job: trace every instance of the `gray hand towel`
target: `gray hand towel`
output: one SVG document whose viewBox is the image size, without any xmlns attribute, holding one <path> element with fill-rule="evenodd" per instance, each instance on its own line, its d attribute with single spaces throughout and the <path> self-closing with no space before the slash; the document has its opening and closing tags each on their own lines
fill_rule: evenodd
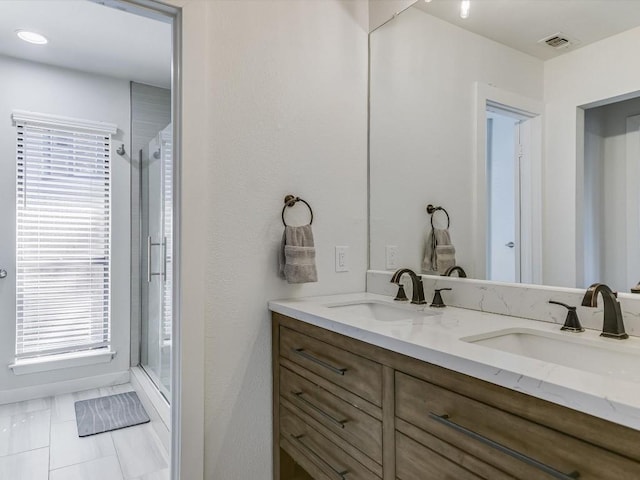
<svg viewBox="0 0 640 480">
<path fill-rule="evenodd" d="M 455 247 L 451 244 L 447 245 L 436 245 L 436 267 L 439 274 L 441 275 L 445 273 L 447 269 L 456 265 L 455 254 Z"/>
<path fill-rule="evenodd" d="M 456 265 L 455 258 L 455 249 L 451 242 L 450 235 L 448 229 L 438 229 L 432 228 L 427 235 L 425 245 L 425 252 L 423 260 L 422 270 L 424 273 L 438 271 L 441 275 L 449 268 Z"/>
<path fill-rule="evenodd" d="M 279 261 L 279 272 L 281 277 L 286 279 L 288 283 L 294 284 L 298 283 L 317 282 L 317 271 L 315 263 L 315 250 L 312 230 L 310 224 L 303 226 L 286 226 L 283 235 Z"/>
</svg>

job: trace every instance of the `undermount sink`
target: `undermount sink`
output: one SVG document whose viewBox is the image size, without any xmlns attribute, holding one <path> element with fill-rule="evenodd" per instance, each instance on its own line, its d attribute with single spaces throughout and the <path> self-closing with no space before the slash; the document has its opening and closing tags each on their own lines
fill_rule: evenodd
<svg viewBox="0 0 640 480">
<path fill-rule="evenodd" d="M 364 302 L 328 305 L 329 308 L 352 314 L 361 317 L 371 318 L 376 320 L 383 321 L 412 320 L 429 316 L 437 315 L 440 313 L 426 309 L 426 305 L 420 307 L 408 304 L 394 305 L 372 301 Z"/>
<path fill-rule="evenodd" d="M 612 340 L 591 339 L 567 336 L 573 334 L 539 331 L 531 329 L 507 329 L 460 339 L 463 341 L 482 346 L 585 371 L 605 375 L 636 382 L 640 382 L 640 372 L 637 367 L 640 361 L 640 348 L 624 345 L 617 340 Z"/>
</svg>

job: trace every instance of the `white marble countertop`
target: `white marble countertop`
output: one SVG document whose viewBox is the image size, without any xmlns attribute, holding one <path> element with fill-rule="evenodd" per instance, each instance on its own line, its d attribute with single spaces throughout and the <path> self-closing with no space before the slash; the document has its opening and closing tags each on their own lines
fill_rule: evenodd
<svg viewBox="0 0 640 480">
<path fill-rule="evenodd" d="M 638 375 L 623 379 L 605 374 L 595 373 L 506 352 L 467 342 L 460 339 L 505 329 L 521 328 L 566 335 L 568 339 L 578 338 L 596 342 L 608 348 L 614 348 L 624 341 L 623 349 L 640 354 L 640 338 L 634 337 L 623 341 L 599 337 L 599 331 L 589 330 L 579 334 L 561 332 L 556 324 L 454 307 L 435 309 L 405 304 L 401 307 L 412 311 L 412 318 L 400 320 L 376 320 L 361 314 L 355 314 L 332 306 L 352 303 L 373 302 L 399 306 L 390 297 L 369 293 L 356 293 L 268 302 L 270 310 L 368 343 L 465 374 L 623 425 L 640 430 L 640 364 L 628 365 L 628 371 L 638 370 Z"/>
</svg>

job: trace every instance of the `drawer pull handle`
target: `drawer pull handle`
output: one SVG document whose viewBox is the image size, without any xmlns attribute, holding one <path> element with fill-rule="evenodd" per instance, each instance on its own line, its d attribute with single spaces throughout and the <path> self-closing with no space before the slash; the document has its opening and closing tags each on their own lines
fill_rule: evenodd
<svg viewBox="0 0 640 480">
<path fill-rule="evenodd" d="M 329 468 L 340 480 L 344 480 L 346 475 L 349 473 L 348 470 L 343 470 L 341 471 L 336 469 L 323 458 L 301 440 L 306 436 L 303 434 L 299 435 L 295 435 L 291 434 L 291 437 L 297 441 L 301 447 Z"/>
<path fill-rule="evenodd" d="M 541 470 L 555 478 L 563 480 L 575 480 L 581 475 L 576 471 L 566 474 L 519 452 L 509 448 L 486 437 L 464 427 L 450 420 L 448 415 L 440 415 L 430 412 L 429 417 L 434 420 L 466 435 L 474 439 L 499 451 Z"/>
<path fill-rule="evenodd" d="M 319 359 L 308 353 L 302 348 L 294 348 L 293 351 L 300 356 L 327 369 L 335 373 L 340 375 L 344 375 L 347 370 L 346 368 L 339 368 L 329 364 Z"/>
<path fill-rule="evenodd" d="M 304 396 L 304 392 L 301 391 L 297 392 L 292 391 L 291 393 L 294 395 L 304 403 L 340 428 L 344 428 L 347 420 L 339 420 L 334 417 L 326 412 L 316 405 L 308 400 Z"/>
</svg>

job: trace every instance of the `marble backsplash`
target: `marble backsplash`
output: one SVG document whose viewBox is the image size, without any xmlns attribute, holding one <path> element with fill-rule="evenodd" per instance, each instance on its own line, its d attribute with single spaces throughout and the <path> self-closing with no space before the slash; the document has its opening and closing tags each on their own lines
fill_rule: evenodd
<svg viewBox="0 0 640 480">
<path fill-rule="evenodd" d="M 524 284 L 512 284 L 464 278 L 422 275 L 426 300 L 430 303 L 435 288 L 453 288 L 441 294 L 446 305 L 486 312 L 537 320 L 562 325 L 566 317 L 566 309 L 561 306 L 549 304 L 548 300 L 553 300 L 577 307 L 577 311 L 580 321 L 585 329 L 601 330 L 603 322 L 603 309 L 601 297 L 597 308 L 582 307 L 581 304 L 585 291 L 580 289 Z M 629 335 L 640 336 L 640 295 L 625 293 L 619 295 L 626 331 Z M 393 272 L 386 271 L 368 270 L 367 275 L 367 292 L 392 296 L 396 295 L 397 287 L 389 282 Z M 411 281 L 406 274 L 403 279 L 407 296 L 411 298 Z"/>
</svg>

